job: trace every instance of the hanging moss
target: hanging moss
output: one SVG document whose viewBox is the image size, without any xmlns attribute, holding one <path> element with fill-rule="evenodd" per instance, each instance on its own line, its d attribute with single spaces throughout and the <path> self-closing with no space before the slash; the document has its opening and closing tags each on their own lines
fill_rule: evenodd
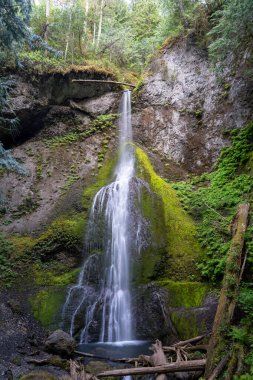
<svg viewBox="0 0 253 380">
<path fill-rule="evenodd" d="M 195 264 L 203 254 L 196 237 L 196 226 L 192 219 L 183 208 L 174 189 L 160 177 L 156 174 L 148 157 L 144 151 L 138 147 L 136 147 L 136 153 L 138 165 L 138 176 L 142 178 L 149 184 L 151 189 L 162 202 L 162 209 L 156 210 L 160 213 L 156 217 L 164 220 L 166 243 L 167 263 L 165 263 L 165 271 L 162 275 L 162 277 L 167 277 L 171 279 L 182 280 L 190 280 L 199 278 L 199 274 Z"/>
</svg>

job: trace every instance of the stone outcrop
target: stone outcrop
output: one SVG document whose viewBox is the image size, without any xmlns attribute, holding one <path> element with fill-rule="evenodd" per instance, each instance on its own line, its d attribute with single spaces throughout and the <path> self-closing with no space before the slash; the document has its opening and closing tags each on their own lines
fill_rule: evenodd
<svg viewBox="0 0 253 380">
<path fill-rule="evenodd" d="M 167 160 L 178 163 L 189 172 L 200 173 L 210 169 L 214 163 L 222 147 L 229 142 L 224 133 L 227 129 L 242 127 L 251 118 L 253 106 L 252 95 L 253 87 L 251 82 L 240 77 L 225 77 L 218 79 L 207 59 L 207 53 L 196 46 L 193 40 L 189 38 L 176 41 L 169 47 L 162 50 L 158 56 L 154 58 L 150 66 L 142 87 L 136 105 L 136 109 L 133 119 L 135 131 L 135 140 L 151 150 L 156 150 Z"/>
<path fill-rule="evenodd" d="M 61 330 L 56 330 L 48 337 L 45 343 L 45 349 L 46 351 L 51 353 L 56 354 L 63 356 L 71 356 L 74 352 L 76 348 L 76 344 L 77 345 L 75 341 L 70 335 L 65 332 Z"/>
</svg>

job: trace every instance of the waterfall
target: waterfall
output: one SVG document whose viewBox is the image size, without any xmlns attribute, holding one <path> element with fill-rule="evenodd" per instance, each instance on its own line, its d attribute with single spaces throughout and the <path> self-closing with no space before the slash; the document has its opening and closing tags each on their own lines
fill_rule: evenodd
<svg viewBox="0 0 253 380">
<path fill-rule="evenodd" d="M 129 262 L 131 250 L 130 237 L 130 188 L 135 172 L 135 163 L 134 148 L 132 144 L 131 109 L 131 91 L 124 91 L 121 102 L 119 123 L 120 131 L 120 142 L 119 157 L 114 174 L 114 181 L 100 189 L 95 196 L 92 205 L 87 229 L 85 246 L 90 254 L 84 264 L 79 276 L 77 285 L 70 287 L 63 310 L 63 316 L 69 315 L 70 334 L 74 335 L 79 328 L 78 324 L 81 317 L 83 324 L 80 336 L 80 343 L 89 341 L 90 332 L 96 324 L 100 325 L 99 341 L 104 342 L 115 342 L 131 340 L 134 338 L 131 314 L 131 298 L 129 286 L 130 279 L 129 270 Z M 99 268 L 103 268 L 98 277 L 96 282 L 93 277 L 96 265 L 99 273 Z"/>
</svg>

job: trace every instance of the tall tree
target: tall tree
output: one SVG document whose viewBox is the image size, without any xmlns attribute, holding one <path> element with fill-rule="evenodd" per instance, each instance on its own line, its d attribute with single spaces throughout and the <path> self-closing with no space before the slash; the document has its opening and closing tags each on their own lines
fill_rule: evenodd
<svg viewBox="0 0 253 380">
<path fill-rule="evenodd" d="M 27 25 L 29 22 L 31 7 L 31 0 L 0 0 L 0 10 L 1 8 L 0 17 L 0 50 L 9 49 L 14 50 L 14 47 L 21 44 L 23 42 L 28 38 L 29 32 Z"/>
</svg>

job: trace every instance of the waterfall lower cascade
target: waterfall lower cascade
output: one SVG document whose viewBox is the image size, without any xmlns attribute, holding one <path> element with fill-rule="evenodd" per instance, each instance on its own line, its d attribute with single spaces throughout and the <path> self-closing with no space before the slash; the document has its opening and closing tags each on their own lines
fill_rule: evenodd
<svg viewBox="0 0 253 380">
<path fill-rule="evenodd" d="M 89 254 L 79 275 L 78 283 L 69 289 L 67 298 L 63 310 L 63 317 L 69 321 L 71 336 L 80 333 L 80 343 L 89 342 L 91 335 L 95 335 L 100 342 L 112 342 L 129 341 L 134 339 L 131 312 L 131 298 L 129 286 L 130 279 L 129 274 L 129 261 L 131 246 L 129 229 L 130 219 L 130 207 L 129 203 L 130 193 L 130 188 L 135 172 L 135 163 L 134 148 L 132 144 L 131 109 L 131 91 L 124 91 L 121 103 L 119 124 L 120 130 L 120 150 L 118 162 L 115 170 L 113 182 L 99 190 L 95 196 L 92 204 L 85 241 L 85 251 Z"/>
</svg>

